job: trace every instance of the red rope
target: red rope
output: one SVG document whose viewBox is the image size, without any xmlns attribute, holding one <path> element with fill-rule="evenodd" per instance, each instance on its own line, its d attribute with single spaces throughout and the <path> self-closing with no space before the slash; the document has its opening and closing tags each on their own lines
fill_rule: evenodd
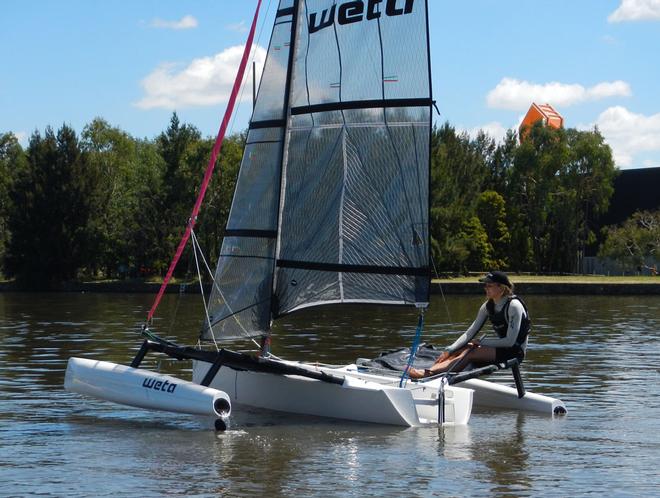
<svg viewBox="0 0 660 498">
<path fill-rule="evenodd" d="M 262 0 L 258 0 L 256 9 L 237 75 L 234 82 L 232 92 L 206 169 L 199 194 L 192 211 L 184 234 L 181 240 L 161 286 L 153 304 L 148 314 L 147 323 L 151 320 L 158 306 L 178 262 L 189 239 L 191 232 L 194 227 L 204 197 L 212 176 L 216 161 L 221 149 L 227 127 L 238 95 L 253 42 L 258 16 Z"/>
</svg>

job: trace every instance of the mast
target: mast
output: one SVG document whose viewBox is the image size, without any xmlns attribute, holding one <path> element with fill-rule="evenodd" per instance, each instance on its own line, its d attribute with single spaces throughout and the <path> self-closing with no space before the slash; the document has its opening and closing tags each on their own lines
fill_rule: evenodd
<svg viewBox="0 0 660 498">
<path fill-rule="evenodd" d="M 271 321 L 276 317 L 277 313 L 277 302 L 276 290 L 277 282 L 277 278 L 276 265 L 279 258 L 279 253 L 281 245 L 281 233 L 280 229 L 282 222 L 282 201 L 285 188 L 285 173 L 288 157 L 289 134 L 288 130 L 291 120 L 291 110 L 290 106 L 293 74 L 293 63 L 296 50 L 297 33 L 299 13 L 299 8 L 300 0 L 293 0 L 292 14 L 293 16 L 292 22 L 291 37 L 289 57 L 287 68 L 287 76 L 285 88 L 285 106 L 286 112 L 284 136 L 284 144 L 282 152 L 282 157 L 279 184 L 277 238 L 275 252 L 275 258 L 272 270 L 273 274 L 271 292 Z"/>
<path fill-rule="evenodd" d="M 429 135 L 428 142 L 430 147 L 432 143 L 433 129 L 433 107 L 435 103 L 433 95 L 432 74 L 430 40 L 430 32 L 428 10 L 428 0 L 425 0 L 426 20 L 428 71 L 428 76 L 429 94 L 431 102 L 431 107 L 429 110 Z M 431 209 L 431 156 L 429 152 L 428 165 L 428 205 L 427 209 L 430 214 Z M 429 242 L 428 247 L 428 262 L 434 266 L 431 245 Z M 428 218 L 427 228 L 430 240 L 431 226 L 430 215 Z M 430 284 L 427 299 L 427 303 L 430 302 Z M 429 272 L 431 272 L 431 268 L 429 266 Z M 428 278 L 431 280 L 432 276 Z"/>
</svg>

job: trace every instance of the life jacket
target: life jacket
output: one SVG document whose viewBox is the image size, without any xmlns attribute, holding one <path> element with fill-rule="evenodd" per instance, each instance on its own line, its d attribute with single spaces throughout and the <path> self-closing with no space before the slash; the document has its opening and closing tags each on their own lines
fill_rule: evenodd
<svg viewBox="0 0 660 498">
<path fill-rule="evenodd" d="M 521 303 L 524 309 L 524 314 L 521 320 L 520 328 L 515 342 L 513 347 L 520 347 L 524 342 L 529 334 L 531 327 L 531 322 L 527 308 L 524 302 L 517 295 L 512 295 L 507 297 L 507 301 L 500 311 L 496 313 L 494 302 L 489 300 L 486 305 L 488 316 L 494 330 L 498 337 L 503 338 L 507 336 L 508 322 L 508 312 L 511 301 L 515 299 Z"/>
</svg>

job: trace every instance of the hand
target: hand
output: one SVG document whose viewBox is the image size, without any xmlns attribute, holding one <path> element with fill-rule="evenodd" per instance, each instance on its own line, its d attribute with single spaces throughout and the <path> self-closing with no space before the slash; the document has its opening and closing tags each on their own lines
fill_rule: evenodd
<svg viewBox="0 0 660 498">
<path fill-rule="evenodd" d="M 449 357 L 449 353 L 447 351 L 443 351 L 438 358 L 437 357 L 436 363 L 441 362 L 445 360 Z"/>
</svg>

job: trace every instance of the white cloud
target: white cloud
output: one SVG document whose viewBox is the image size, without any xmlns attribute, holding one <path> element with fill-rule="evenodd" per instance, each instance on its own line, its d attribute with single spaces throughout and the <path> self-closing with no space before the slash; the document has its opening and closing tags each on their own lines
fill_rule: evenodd
<svg viewBox="0 0 660 498">
<path fill-rule="evenodd" d="M 629 84 L 623 81 L 603 82 L 589 88 L 583 86 L 579 84 L 568 84 L 557 82 L 542 84 L 531 83 L 513 78 L 503 78 L 494 89 L 487 94 L 487 103 L 489 107 L 509 110 L 522 111 L 528 109 L 532 102 L 541 103 L 549 103 L 556 106 L 566 107 L 587 101 L 616 96 L 630 96 L 632 92 Z"/>
<path fill-rule="evenodd" d="M 608 16 L 608 21 L 612 23 L 630 21 L 660 20 L 660 0 L 622 0 L 620 5 L 613 13 Z"/>
<path fill-rule="evenodd" d="M 24 131 L 20 131 L 16 132 L 12 132 L 16 138 L 19 143 L 24 147 L 28 144 L 28 133 Z"/>
<path fill-rule="evenodd" d="M 240 21 L 240 22 L 232 24 L 227 25 L 227 29 L 228 29 L 235 32 L 242 33 L 248 32 L 248 26 L 246 22 L 244 21 Z"/>
<path fill-rule="evenodd" d="M 468 129 L 463 129 L 459 131 L 466 131 L 471 138 L 476 138 L 479 132 L 482 131 L 486 133 L 489 137 L 495 139 L 496 142 L 501 142 L 504 138 L 508 129 L 503 125 L 499 122 L 490 122 L 483 125 Z"/>
<path fill-rule="evenodd" d="M 153 19 L 150 24 L 152 27 L 159 28 L 179 30 L 195 28 L 198 26 L 198 22 L 196 18 L 190 15 L 186 15 L 177 21 L 169 21 L 158 18 Z"/>
<path fill-rule="evenodd" d="M 195 59 L 182 69 L 178 65 L 170 63 L 163 63 L 141 81 L 145 96 L 134 105 L 143 109 L 162 108 L 170 110 L 196 106 L 209 106 L 228 101 L 244 49 L 244 45 L 229 48 L 213 56 Z M 252 52 L 259 72 L 262 69 L 266 54 L 265 49 L 256 45 Z M 245 70 L 244 81 L 252 81 L 251 70 L 251 63 Z M 251 99 L 251 91 L 244 91 L 244 99 Z"/>
<path fill-rule="evenodd" d="M 648 116 L 641 114 L 634 113 L 621 106 L 615 106 L 607 109 L 600 114 L 595 123 L 588 126 L 583 126 L 579 128 L 592 128 L 596 125 L 608 144 L 612 147 L 615 161 L 619 167 L 643 166 L 635 163 L 635 156 L 644 152 L 660 152 L 660 113 Z"/>
</svg>

